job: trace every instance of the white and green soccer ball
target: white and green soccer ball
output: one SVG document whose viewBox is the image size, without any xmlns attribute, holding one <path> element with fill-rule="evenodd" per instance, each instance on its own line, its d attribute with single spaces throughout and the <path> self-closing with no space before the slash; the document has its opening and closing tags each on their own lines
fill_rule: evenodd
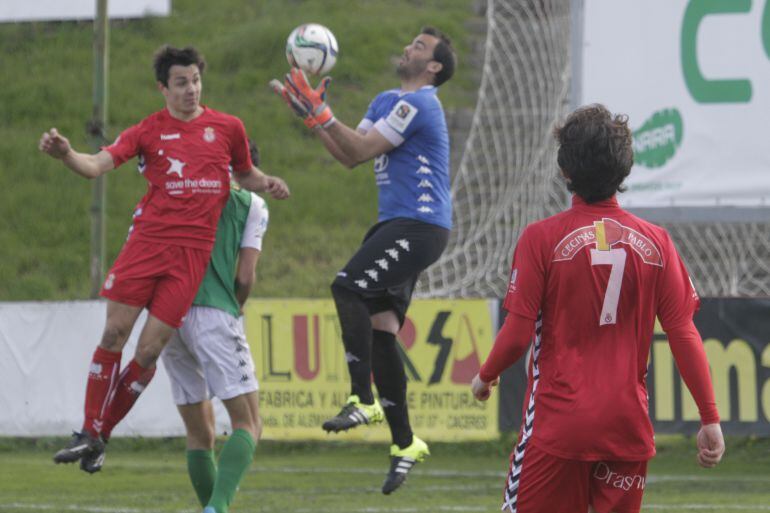
<svg viewBox="0 0 770 513">
<path fill-rule="evenodd" d="M 312 23 L 301 25 L 294 29 L 288 37 L 286 48 L 286 57 L 291 66 L 300 68 L 309 74 L 316 75 L 328 73 L 335 65 L 338 53 L 338 43 L 333 33 L 323 25 Z"/>
</svg>

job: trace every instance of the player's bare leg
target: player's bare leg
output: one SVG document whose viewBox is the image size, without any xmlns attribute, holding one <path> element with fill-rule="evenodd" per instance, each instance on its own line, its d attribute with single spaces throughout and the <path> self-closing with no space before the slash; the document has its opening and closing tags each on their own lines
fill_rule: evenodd
<svg viewBox="0 0 770 513">
<path fill-rule="evenodd" d="M 200 402 L 186 405 L 178 405 L 178 410 L 185 426 L 186 430 L 186 446 L 188 450 L 209 450 L 214 448 L 215 438 L 215 421 L 212 403 L 208 400 Z"/>
<path fill-rule="evenodd" d="M 94 461 L 103 460 L 104 444 L 99 435 L 107 400 L 116 383 L 120 366 L 121 352 L 142 309 L 140 308 L 108 300 L 105 326 L 100 343 L 93 356 L 89 371 L 85 401 L 85 418 L 82 431 L 74 433 L 68 445 L 56 453 L 53 458 L 55 463 L 70 463 L 81 460 L 81 468 L 90 472 L 95 467 L 91 466 L 84 467 L 82 458 Z"/>
<path fill-rule="evenodd" d="M 403 484 L 409 472 L 417 462 L 421 462 L 430 453 L 427 444 L 413 434 L 409 421 L 406 398 L 406 377 L 402 361 L 398 349 L 396 336 L 400 328 L 400 322 L 395 312 L 389 310 L 371 315 L 373 331 L 372 368 L 378 391 L 391 432 L 393 444 L 390 449 L 391 464 L 382 487 L 383 494 L 390 494 Z"/>
<path fill-rule="evenodd" d="M 169 340 L 175 328 L 157 318 L 150 313 L 144 326 L 138 342 L 134 358 L 139 365 L 146 369 L 154 366 L 162 351 Z"/>
<path fill-rule="evenodd" d="M 210 500 L 217 474 L 216 462 L 214 457 L 215 431 L 215 420 L 211 401 L 207 400 L 201 402 L 187 405 L 178 405 L 178 410 L 185 424 L 187 439 L 187 452 L 186 450 L 188 474 L 201 506 L 205 507 Z"/>
<path fill-rule="evenodd" d="M 259 402 L 257 392 L 252 392 L 222 401 L 230 417 L 233 433 L 224 446 L 220 454 L 216 479 L 210 499 L 203 513 L 223 513 L 227 511 L 243 476 L 251 463 L 258 439 L 261 435 L 262 426 L 259 414 Z"/>
<path fill-rule="evenodd" d="M 233 431 L 240 429 L 247 431 L 257 442 L 261 436 L 262 428 L 262 423 L 259 414 L 259 397 L 257 392 L 252 392 L 247 394 L 243 394 L 234 398 L 222 401 L 229 415 Z"/>
<path fill-rule="evenodd" d="M 102 411 L 99 432 L 105 444 L 109 439 L 114 428 L 125 416 L 133 406 L 140 395 L 152 379 L 155 373 L 155 364 L 163 348 L 170 338 L 174 328 L 150 314 L 141 332 L 134 357 L 121 372 L 110 396 L 110 401 Z M 99 448 L 95 449 L 81 459 L 81 469 L 87 472 L 92 473 L 99 471 L 104 463 L 104 444 Z M 125 345 L 125 340 L 120 343 L 123 331 L 116 330 L 109 335 L 117 338 L 109 340 L 118 344 Z"/>
<path fill-rule="evenodd" d="M 395 335 L 400 329 L 400 325 L 396 313 L 391 310 L 379 312 L 370 316 L 373 330 L 387 331 Z"/>
<path fill-rule="evenodd" d="M 116 302 L 111 300 L 107 300 L 107 313 L 105 326 L 99 347 L 112 352 L 119 352 L 123 349 L 142 310 L 142 307 L 137 307 Z"/>
</svg>

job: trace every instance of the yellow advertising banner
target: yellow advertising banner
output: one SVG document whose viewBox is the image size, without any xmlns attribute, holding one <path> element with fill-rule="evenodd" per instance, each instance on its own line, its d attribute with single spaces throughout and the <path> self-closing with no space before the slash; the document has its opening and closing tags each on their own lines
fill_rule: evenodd
<svg viewBox="0 0 770 513">
<path fill-rule="evenodd" d="M 254 300 L 248 302 L 245 309 L 246 334 L 250 343 L 260 385 L 260 407 L 264 424 L 264 438 L 277 440 L 328 439 L 329 435 L 320 428 L 323 421 L 339 412 L 350 392 L 350 382 L 335 307 L 331 300 Z M 491 349 L 496 331 L 493 316 L 494 303 L 486 300 L 414 300 L 399 336 L 400 347 L 408 380 L 408 403 L 412 428 L 422 437 L 436 441 L 485 440 L 498 436 L 498 406 L 496 400 L 476 402 L 470 392 L 470 382 Z M 343 439 L 377 441 L 390 441 L 389 429 L 384 425 L 364 427 L 340 435 Z"/>
</svg>

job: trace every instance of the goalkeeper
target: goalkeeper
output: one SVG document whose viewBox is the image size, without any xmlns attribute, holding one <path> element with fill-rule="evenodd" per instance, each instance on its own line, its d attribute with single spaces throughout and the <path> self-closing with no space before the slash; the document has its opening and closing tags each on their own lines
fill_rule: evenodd
<svg viewBox="0 0 770 513">
<path fill-rule="evenodd" d="M 284 84 L 274 80 L 270 84 L 315 133 L 332 156 L 349 168 L 374 159 L 374 178 L 379 190 L 378 221 L 367 233 L 359 249 L 338 273 L 331 287 L 339 318 L 351 382 L 351 394 L 341 411 L 322 425 L 327 432 L 344 431 L 363 424 L 379 423 L 386 417 L 392 434 L 391 465 L 382 488 L 382 493 L 389 494 L 400 486 L 415 463 L 429 455 L 428 445 L 412 433 L 407 410 L 406 377 L 396 337 L 403 323 L 419 274 L 437 260 L 447 245 L 452 219 L 449 164 L 449 139 L 444 113 L 437 95 L 438 87 L 451 78 L 455 67 L 455 56 L 449 39 L 436 29 L 427 26 L 405 47 L 397 69 L 401 87 L 383 92 L 376 96 L 355 131 L 337 119 L 325 102 L 326 90 L 331 79 L 324 78 L 317 89 L 311 89 L 302 70 L 292 68 Z M 370 378 L 373 373 L 380 401 L 373 396 Z"/>
</svg>

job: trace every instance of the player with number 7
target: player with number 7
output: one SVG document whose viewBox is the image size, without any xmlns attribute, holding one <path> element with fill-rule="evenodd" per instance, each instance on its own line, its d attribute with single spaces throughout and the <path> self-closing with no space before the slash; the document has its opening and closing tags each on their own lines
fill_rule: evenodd
<svg viewBox="0 0 770 513">
<path fill-rule="evenodd" d="M 656 316 L 663 327 L 681 375 L 698 405 L 702 425 L 697 438 L 697 461 L 706 468 L 717 465 L 725 449 L 705 350 L 692 318 L 700 303 L 685 267 L 668 232 L 621 209 L 616 199 L 633 164 L 632 136 L 626 115 L 613 115 L 602 105 L 590 105 L 574 112 L 553 131 L 558 143 L 558 165 L 572 195 L 572 208 L 524 228 L 514 252 L 511 276 L 504 304 L 508 314 L 488 358 L 472 382 L 472 391 L 477 400 L 487 400 L 501 373 L 533 346 L 519 438 L 513 452 L 504 494 L 503 510 L 515 513 L 639 513 L 646 478 L 647 462 L 656 454 L 649 415 L 646 384 L 647 364 Z"/>
</svg>

